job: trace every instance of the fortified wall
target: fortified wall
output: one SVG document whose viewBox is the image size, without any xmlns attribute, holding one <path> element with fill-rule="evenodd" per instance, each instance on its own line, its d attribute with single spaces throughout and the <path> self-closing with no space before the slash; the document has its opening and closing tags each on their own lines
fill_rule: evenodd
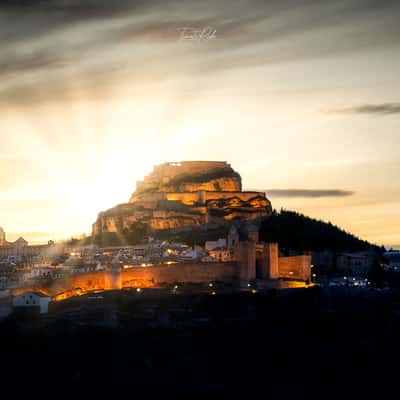
<svg viewBox="0 0 400 400">
<path fill-rule="evenodd" d="M 28 291 L 39 291 L 53 297 L 54 300 L 62 300 L 72 296 L 79 295 L 89 292 L 130 288 L 160 287 L 177 283 L 206 283 L 220 281 L 247 285 L 248 282 L 256 280 L 267 280 L 285 278 L 307 281 L 311 281 L 311 256 L 278 257 L 278 243 L 257 243 L 253 241 L 240 242 L 236 249 L 237 261 L 214 263 L 180 263 L 168 265 L 157 265 L 149 267 L 136 267 L 126 270 L 114 269 L 103 271 L 70 275 L 39 288 L 29 288 L 15 289 L 12 295 L 18 295 Z"/>
</svg>

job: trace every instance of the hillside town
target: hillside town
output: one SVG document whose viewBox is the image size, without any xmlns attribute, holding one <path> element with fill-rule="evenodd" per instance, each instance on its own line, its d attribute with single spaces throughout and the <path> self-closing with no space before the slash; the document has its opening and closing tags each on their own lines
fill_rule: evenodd
<svg viewBox="0 0 400 400">
<path fill-rule="evenodd" d="M 398 262 L 394 254 L 390 253 L 383 264 L 380 250 L 336 229 L 335 234 L 361 246 L 359 250 L 339 251 L 329 247 L 321 250 L 299 249 L 294 241 L 294 248 L 281 246 L 279 241 L 268 239 L 268 230 L 261 235 L 263 224 L 273 214 L 271 204 L 263 192 L 242 192 L 241 176 L 226 162 L 198 161 L 159 164 L 144 180 L 138 182 L 129 202 L 101 213 L 93 227 L 91 240 L 56 242 L 49 240 L 47 244 L 31 245 L 22 237 L 13 242 L 7 240 L 6 232 L 0 227 L 0 298 L 12 300 L 13 308 L 34 308 L 44 314 L 52 303 L 72 297 L 109 290 L 161 288 L 173 288 L 194 284 L 210 289 L 216 295 L 215 284 L 242 290 L 267 290 L 274 288 L 307 287 L 311 285 L 349 287 L 370 289 L 376 285 L 376 271 L 397 271 Z M 191 243 L 177 239 L 174 233 L 187 231 L 192 233 Z M 220 229 L 220 238 L 210 234 L 216 227 Z M 159 232 L 170 232 L 162 240 Z M 201 229 L 202 236 L 195 236 Z"/>
</svg>

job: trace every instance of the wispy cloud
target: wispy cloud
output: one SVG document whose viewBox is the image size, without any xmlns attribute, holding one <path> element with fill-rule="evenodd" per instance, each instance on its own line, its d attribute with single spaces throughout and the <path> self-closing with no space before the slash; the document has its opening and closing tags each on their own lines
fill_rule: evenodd
<svg viewBox="0 0 400 400">
<path fill-rule="evenodd" d="M 161 0 L 26 0 L 3 0 L 0 5 L 0 77 L 4 81 L 0 88 L 0 103 L 20 103 L 44 101 L 46 97 L 60 98 L 72 82 L 91 91 L 109 84 L 112 88 L 120 78 L 119 74 L 130 74 L 121 78 L 135 85 L 145 81 L 150 74 L 152 83 L 184 75 L 191 77 L 238 68 L 247 68 L 319 57 L 330 57 L 334 54 L 344 54 L 376 47 L 398 46 L 400 27 L 397 16 L 400 10 L 400 2 L 387 0 L 384 4 L 373 1 L 350 0 L 346 1 L 281 0 L 237 2 L 233 5 L 229 0 L 199 2 L 192 0 L 185 2 Z M 216 29 L 217 40 L 193 48 L 178 45 L 178 29 L 183 26 L 204 27 L 209 26 Z"/>
<path fill-rule="evenodd" d="M 328 110 L 327 113 L 339 113 L 360 114 L 364 114 L 385 115 L 396 114 L 400 113 L 400 102 L 395 103 L 370 104 L 360 105 L 352 107 L 338 109 L 332 110 Z"/>
<path fill-rule="evenodd" d="M 257 189 L 250 189 L 253 190 L 264 191 L 268 196 L 275 197 L 282 197 L 286 198 L 291 197 L 291 198 L 296 197 L 308 198 L 329 197 L 341 197 L 352 196 L 355 192 L 351 191 L 336 189 L 277 189 L 267 189 L 263 190 Z"/>
</svg>

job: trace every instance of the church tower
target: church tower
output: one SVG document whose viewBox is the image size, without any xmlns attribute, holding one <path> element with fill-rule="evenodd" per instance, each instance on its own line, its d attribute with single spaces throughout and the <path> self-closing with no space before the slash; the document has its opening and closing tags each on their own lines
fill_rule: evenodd
<svg viewBox="0 0 400 400">
<path fill-rule="evenodd" d="M 5 231 L 0 226 L 0 246 L 3 246 L 7 244 Z"/>
</svg>

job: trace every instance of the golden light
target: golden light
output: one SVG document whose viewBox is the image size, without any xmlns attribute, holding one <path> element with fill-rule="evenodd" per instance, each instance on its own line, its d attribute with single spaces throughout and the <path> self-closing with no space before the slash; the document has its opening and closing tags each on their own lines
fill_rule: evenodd
<svg viewBox="0 0 400 400">
<path fill-rule="evenodd" d="M 136 292 L 139 292 L 137 293 L 141 292 L 141 288 L 136 288 Z"/>
</svg>

